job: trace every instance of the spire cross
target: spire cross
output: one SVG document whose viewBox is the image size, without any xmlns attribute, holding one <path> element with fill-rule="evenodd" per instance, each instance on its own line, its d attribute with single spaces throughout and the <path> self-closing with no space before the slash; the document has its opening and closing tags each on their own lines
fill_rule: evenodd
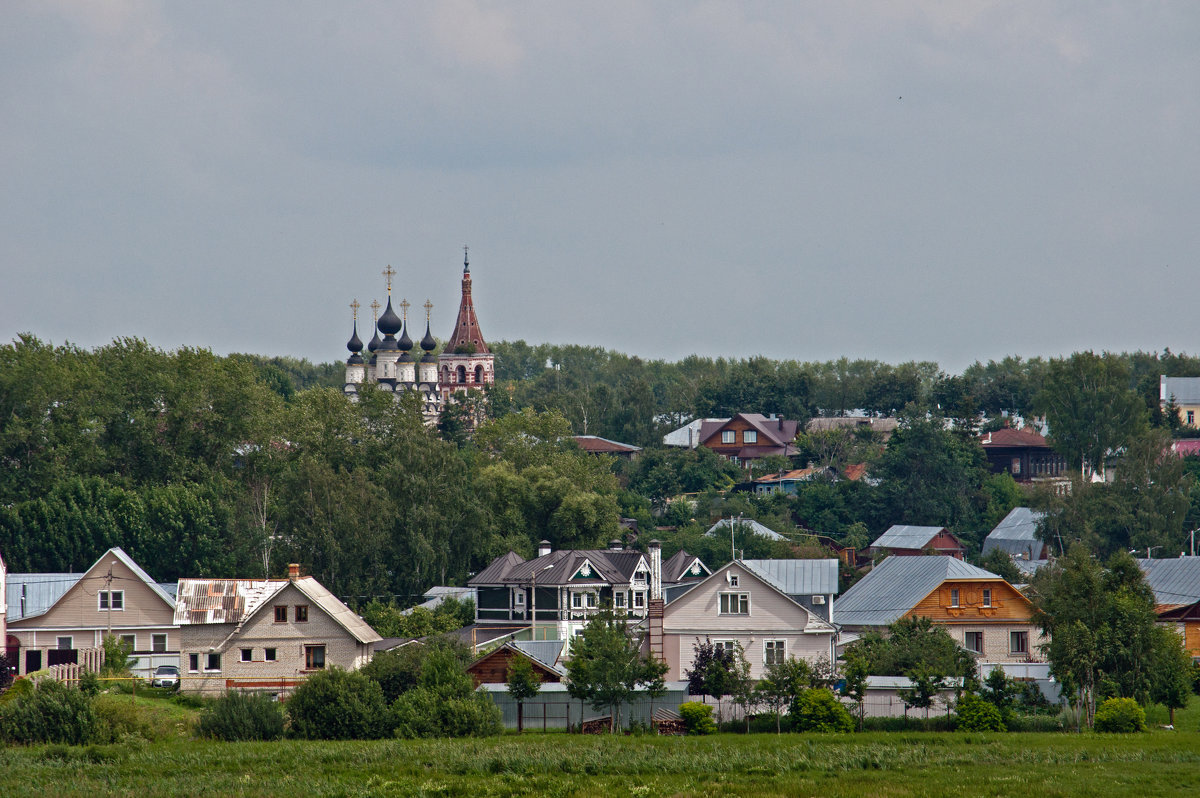
<svg viewBox="0 0 1200 798">
<path fill-rule="evenodd" d="M 376 322 L 377 322 L 379 308 L 381 307 L 380 303 L 376 300 L 372 300 L 370 306 L 373 312 L 373 316 Z"/>
<path fill-rule="evenodd" d="M 434 305 L 427 299 L 423 306 L 426 311 L 427 320 L 427 324 L 429 323 L 431 311 Z"/>
<path fill-rule="evenodd" d="M 403 300 L 399 303 L 402 310 L 402 320 L 406 322 L 407 318 L 407 309 L 411 306 L 407 299 L 401 299 Z"/>
<path fill-rule="evenodd" d="M 386 278 L 388 295 L 390 296 L 391 290 L 392 278 L 396 273 L 389 264 L 382 274 Z"/>
<path fill-rule="evenodd" d="M 355 323 L 357 319 L 357 312 L 360 306 L 356 298 L 350 303 L 350 307 L 352 310 Z"/>
<path fill-rule="evenodd" d="M 464 245 L 464 271 L 469 271 L 469 261 L 468 257 L 469 247 L 466 245 Z"/>
</svg>

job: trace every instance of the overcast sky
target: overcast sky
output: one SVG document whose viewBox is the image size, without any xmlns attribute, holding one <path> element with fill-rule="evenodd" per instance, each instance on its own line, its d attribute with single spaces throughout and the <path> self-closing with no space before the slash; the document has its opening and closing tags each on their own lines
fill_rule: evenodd
<svg viewBox="0 0 1200 798">
<path fill-rule="evenodd" d="M 397 270 L 395 296 L 434 303 L 433 332 L 448 337 L 457 305 L 463 244 L 470 244 L 477 311 L 486 338 L 596 345 L 656 359 L 700 355 L 937 360 L 948 371 L 1007 354 L 1050 355 L 1086 349 L 1198 351 L 1200 268 L 1200 4 L 1193 2 L 587 2 L 26 2 L 5 0 L 0 21 L 0 341 L 28 331 L 47 341 L 92 347 L 129 335 L 157 344 L 343 360 L 355 300 L 384 299 L 383 268 Z"/>
</svg>

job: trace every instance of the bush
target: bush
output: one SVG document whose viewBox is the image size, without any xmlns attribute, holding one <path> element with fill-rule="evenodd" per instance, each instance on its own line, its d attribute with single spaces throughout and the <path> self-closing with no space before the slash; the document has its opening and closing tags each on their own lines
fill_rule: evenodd
<svg viewBox="0 0 1200 798">
<path fill-rule="evenodd" d="M 335 666 L 312 675 L 298 688 L 286 704 L 286 713 L 291 722 L 291 731 L 294 736 L 310 739 L 374 739 L 387 735 L 390 730 L 389 716 L 380 685 L 358 672 L 348 672 Z"/>
<path fill-rule="evenodd" d="M 183 724 L 164 706 L 133 702 L 123 696 L 101 694 L 92 699 L 92 706 L 97 718 L 97 725 L 93 740 L 99 743 L 124 743 L 139 738 L 151 742 L 181 736 L 186 730 L 187 724 Z"/>
<path fill-rule="evenodd" d="M 198 730 L 201 736 L 230 742 L 280 739 L 284 734 L 284 716 L 279 704 L 269 694 L 228 692 L 210 704 L 200 717 Z"/>
<path fill-rule="evenodd" d="M 954 727 L 951 721 L 943 714 L 939 713 L 928 718 L 899 716 L 895 717 L 866 717 L 863 722 L 863 730 L 868 731 L 902 732 L 907 731 L 932 732 L 941 732 L 952 731 Z"/>
<path fill-rule="evenodd" d="M 1146 731 L 1145 713 L 1135 700 L 1128 698 L 1109 698 L 1096 711 L 1094 719 L 1094 729 L 1099 732 L 1129 733 L 1142 731 Z"/>
<path fill-rule="evenodd" d="M 473 736 L 481 737 L 499 734 L 503 729 L 501 712 L 488 695 L 480 694 L 469 694 L 465 697 L 445 698 L 432 688 L 415 688 L 403 694 L 392 706 L 392 720 L 396 736 L 407 738 L 460 737 Z"/>
<path fill-rule="evenodd" d="M 1011 732 L 1058 732 L 1065 729 L 1064 718 L 1061 713 L 1053 716 L 1041 713 L 1028 715 L 1014 715 L 1007 723 L 1007 730 Z"/>
<path fill-rule="evenodd" d="M 798 731 L 829 732 L 851 732 L 854 728 L 854 722 L 849 712 L 827 688 L 812 688 L 802 692 L 793 703 L 789 713 L 793 730 Z"/>
<path fill-rule="evenodd" d="M 958 722 L 958 729 L 964 731 L 1006 731 L 1006 726 L 1000 709 L 993 704 L 971 693 L 965 693 L 958 701 L 956 711 Z"/>
<path fill-rule="evenodd" d="M 97 718 L 88 697 L 81 692 L 45 678 L 34 689 L 26 691 L 0 706 L 0 738 L 7 742 L 23 744 L 44 743 L 84 744 L 92 739 L 97 727 Z"/>
<path fill-rule="evenodd" d="M 94 697 L 100 693 L 102 688 L 98 675 L 94 672 L 90 671 L 84 671 L 81 676 L 77 688 L 86 695 L 90 697 Z"/>
<path fill-rule="evenodd" d="M 698 702 L 684 702 L 679 707 L 679 713 L 683 720 L 688 734 L 693 735 L 705 735 L 717 732 L 717 727 L 712 718 L 713 706 Z"/>
</svg>

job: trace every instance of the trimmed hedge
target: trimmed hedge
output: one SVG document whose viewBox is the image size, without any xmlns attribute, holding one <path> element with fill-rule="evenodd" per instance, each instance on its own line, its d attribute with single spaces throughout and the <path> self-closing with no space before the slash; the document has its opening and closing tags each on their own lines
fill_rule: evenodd
<svg viewBox="0 0 1200 798">
<path fill-rule="evenodd" d="M 1000 709 L 993 704 L 971 693 L 963 694 L 957 704 L 956 711 L 959 729 L 965 731 L 1007 731 Z"/>
</svg>

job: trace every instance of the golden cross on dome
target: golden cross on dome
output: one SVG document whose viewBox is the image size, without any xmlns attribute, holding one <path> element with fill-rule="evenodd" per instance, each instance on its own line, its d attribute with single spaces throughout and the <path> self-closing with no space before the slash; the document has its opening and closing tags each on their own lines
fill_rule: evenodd
<svg viewBox="0 0 1200 798">
<path fill-rule="evenodd" d="M 381 307 L 380 303 L 376 300 L 372 300 L 370 306 L 373 312 L 373 316 L 376 322 L 377 321 L 379 308 Z"/>
<path fill-rule="evenodd" d="M 411 306 L 405 297 L 400 303 L 400 306 L 402 310 L 402 320 L 406 321 L 407 317 L 407 309 Z"/>
<path fill-rule="evenodd" d="M 392 278 L 396 273 L 389 264 L 386 269 L 381 273 L 385 276 L 387 283 L 387 290 L 389 297 L 391 290 Z"/>
<path fill-rule="evenodd" d="M 354 321 L 356 322 L 357 318 L 357 312 L 360 306 L 360 305 L 355 297 L 350 304 L 353 314 Z"/>
<path fill-rule="evenodd" d="M 431 311 L 434 305 L 427 299 L 423 306 L 426 311 L 427 320 L 427 324 L 429 323 Z"/>
</svg>

